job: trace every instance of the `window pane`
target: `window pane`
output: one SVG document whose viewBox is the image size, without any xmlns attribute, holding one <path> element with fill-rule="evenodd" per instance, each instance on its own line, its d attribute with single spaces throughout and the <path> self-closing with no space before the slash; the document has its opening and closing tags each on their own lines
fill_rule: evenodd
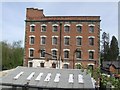
<svg viewBox="0 0 120 90">
<path fill-rule="evenodd" d="M 69 32 L 70 28 L 69 26 L 65 26 L 64 29 L 65 32 Z"/>
<path fill-rule="evenodd" d="M 80 38 L 77 38 L 77 45 L 81 45 L 82 44 L 81 41 L 82 43 L 82 38 L 78 37 Z"/>
<path fill-rule="evenodd" d="M 64 58 L 69 58 L 69 51 L 64 51 Z"/>
<path fill-rule="evenodd" d="M 69 45 L 69 38 L 67 37 L 65 37 L 64 42 L 65 45 Z"/>
<path fill-rule="evenodd" d="M 94 32 L 94 26 L 90 26 L 89 28 L 89 32 L 92 33 Z"/>
<path fill-rule="evenodd" d="M 40 64 L 41 67 L 44 67 L 44 63 L 42 61 Z"/>
<path fill-rule="evenodd" d="M 30 49 L 30 57 L 33 57 L 34 55 L 34 50 Z"/>
<path fill-rule="evenodd" d="M 46 30 L 46 26 L 42 26 L 42 32 L 45 32 Z"/>
<path fill-rule="evenodd" d="M 41 57 L 45 57 L 45 50 L 41 50 Z"/>
<path fill-rule="evenodd" d="M 29 67 L 32 67 L 33 65 L 33 63 L 31 62 L 29 62 Z"/>
<path fill-rule="evenodd" d="M 57 58 L 57 51 L 55 50 L 52 51 L 53 58 Z"/>
<path fill-rule="evenodd" d="M 31 26 L 31 32 L 34 32 L 35 30 L 35 26 Z"/>
<path fill-rule="evenodd" d="M 46 39 L 47 38 L 43 37 L 41 39 L 41 44 L 46 44 Z"/>
<path fill-rule="evenodd" d="M 52 44 L 55 45 L 57 44 L 57 37 L 53 37 Z"/>
<path fill-rule="evenodd" d="M 34 44 L 34 37 L 31 37 L 30 40 L 30 44 Z"/>
<path fill-rule="evenodd" d="M 80 59 L 81 57 L 81 51 L 77 51 L 76 54 L 76 58 Z"/>
<path fill-rule="evenodd" d="M 94 53 L 95 52 L 91 51 L 89 53 L 89 59 L 94 59 Z"/>
<path fill-rule="evenodd" d="M 57 32 L 57 26 L 53 26 L 53 32 Z"/>
<path fill-rule="evenodd" d="M 82 31 L 82 26 L 77 26 L 77 32 L 81 33 Z"/>
<path fill-rule="evenodd" d="M 89 38 L 89 45 L 94 45 L 94 38 Z"/>
</svg>

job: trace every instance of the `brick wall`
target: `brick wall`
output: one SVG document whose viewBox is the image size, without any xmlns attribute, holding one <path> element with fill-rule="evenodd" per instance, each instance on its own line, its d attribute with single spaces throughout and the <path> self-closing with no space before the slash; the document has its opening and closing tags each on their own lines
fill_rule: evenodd
<svg viewBox="0 0 120 90">
<path fill-rule="evenodd" d="M 76 59 L 74 56 L 75 63 L 78 62 L 82 63 L 84 67 L 87 67 L 87 64 L 92 63 L 93 63 L 96 65 L 98 65 L 99 55 L 99 46 L 100 24 L 100 17 L 98 16 L 64 16 L 46 16 L 43 14 L 43 10 L 35 9 L 31 8 L 27 8 L 26 15 L 26 19 L 25 36 L 25 61 L 24 65 L 26 65 L 27 66 L 29 58 L 29 48 L 34 48 L 35 50 L 34 54 L 34 58 L 40 58 L 40 54 L 39 50 L 44 47 L 46 50 L 46 52 L 51 53 L 51 49 L 55 48 L 59 50 L 58 51 L 57 54 L 59 58 L 60 37 L 60 23 L 62 23 L 62 28 L 61 49 L 61 57 L 63 61 L 70 62 L 70 68 L 72 68 L 73 62 L 74 51 L 78 48 L 82 51 L 82 60 L 76 60 Z M 68 60 L 64 60 L 63 56 L 63 49 L 70 49 L 70 53 L 69 58 Z M 40 45 L 40 36 L 41 36 L 43 35 L 47 36 L 46 43 L 46 45 Z M 76 36 L 82 36 L 82 45 L 80 46 L 76 46 Z M 70 36 L 70 44 L 69 46 L 65 46 L 64 43 L 64 36 Z M 88 50 L 95 50 L 94 55 L 94 60 L 89 61 L 89 55 Z M 34 45 L 30 45 L 29 42 L 29 37 L 30 35 L 34 35 L 35 37 L 35 41 Z M 88 37 L 90 36 L 94 36 L 95 37 L 94 41 L 94 45 L 92 46 L 89 45 Z M 58 36 L 58 44 L 56 45 L 52 45 L 52 36 Z M 66 23 L 70 24 L 70 32 L 66 33 L 65 31 L 64 33 L 64 26 Z M 82 33 L 80 33 L 76 32 L 76 25 L 78 24 L 82 24 Z M 56 32 L 52 32 L 52 27 L 53 23 L 55 23 L 59 25 L 58 27 L 58 31 Z M 45 32 L 41 32 L 41 26 L 42 24 L 46 24 L 47 26 L 47 31 Z M 89 33 L 89 24 L 94 24 L 94 33 Z M 30 32 L 30 26 L 31 24 L 35 24 L 35 30 L 34 32 Z M 44 58 L 47 59 L 48 57 Z"/>
</svg>

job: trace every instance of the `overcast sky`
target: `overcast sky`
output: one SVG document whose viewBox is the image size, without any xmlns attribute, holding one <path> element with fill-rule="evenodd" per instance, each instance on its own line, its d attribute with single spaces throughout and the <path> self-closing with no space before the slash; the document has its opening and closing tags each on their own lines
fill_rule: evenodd
<svg viewBox="0 0 120 90">
<path fill-rule="evenodd" d="M 0 27 L 2 27 L 2 40 L 7 40 L 5 41 L 11 42 L 19 40 L 21 40 L 23 41 L 23 45 L 24 47 L 25 27 L 25 21 L 24 21 L 26 18 L 26 8 L 30 7 L 35 7 L 41 9 L 41 7 L 44 11 L 44 14 L 47 16 L 67 16 L 100 16 L 101 18 L 101 29 L 102 29 L 101 33 L 105 32 L 104 31 L 110 34 L 110 36 L 116 36 L 117 39 L 118 37 L 118 3 L 116 2 L 81 2 L 62 2 L 64 3 L 56 2 L 45 2 L 47 3 L 39 2 L 30 2 L 32 3 L 24 2 L 4 2 L 6 3 L 2 3 L 2 25 L 0 22 Z"/>
</svg>

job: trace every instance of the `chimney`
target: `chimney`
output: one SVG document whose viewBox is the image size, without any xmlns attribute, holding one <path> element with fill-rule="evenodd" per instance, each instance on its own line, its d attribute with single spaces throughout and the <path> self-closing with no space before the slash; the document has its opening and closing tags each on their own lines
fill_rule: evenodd
<svg viewBox="0 0 120 90">
<path fill-rule="evenodd" d="M 44 17 L 43 10 L 44 9 L 32 8 L 27 8 L 26 15 L 26 20 L 39 20 Z"/>
</svg>

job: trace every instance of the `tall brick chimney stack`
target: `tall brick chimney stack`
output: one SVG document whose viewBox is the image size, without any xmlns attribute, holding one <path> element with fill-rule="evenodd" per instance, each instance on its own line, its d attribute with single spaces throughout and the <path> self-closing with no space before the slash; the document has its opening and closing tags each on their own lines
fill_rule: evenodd
<svg viewBox="0 0 120 90">
<path fill-rule="evenodd" d="M 44 18 L 43 9 L 31 8 L 27 8 L 26 20 L 40 20 L 43 16 Z"/>
</svg>

